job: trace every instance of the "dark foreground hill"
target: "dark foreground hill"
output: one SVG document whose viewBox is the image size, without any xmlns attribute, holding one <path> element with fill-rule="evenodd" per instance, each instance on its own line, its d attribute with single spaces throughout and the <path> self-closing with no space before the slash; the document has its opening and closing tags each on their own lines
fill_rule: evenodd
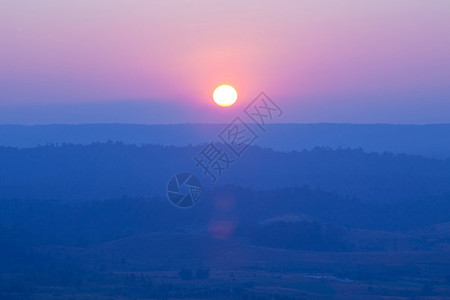
<svg viewBox="0 0 450 300">
<path fill-rule="evenodd" d="M 240 237 L 259 245 L 278 248 L 329 251 L 346 251 L 391 250 L 389 240 L 410 240 L 410 247 L 398 245 L 398 248 L 413 250 L 440 249 L 439 245 L 449 237 L 446 222 L 450 222 L 450 197 L 430 198 L 408 203 L 368 203 L 355 199 L 308 188 L 280 189 L 265 191 L 254 191 L 231 186 L 226 186 L 205 192 L 200 202 L 190 209 L 180 209 L 175 207 L 165 198 L 156 197 L 144 199 L 123 198 L 114 200 L 79 202 L 66 202 L 51 200 L 20 200 L 16 199 L 0 201 L 0 227 L 11 228 L 17 231 L 17 236 L 24 236 L 23 240 L 46 244 L 62 244 L 70 246 L 86 246 L 148 232 L 206 232 L 219 238 Z M 372 248 L 363 243 L 372 239 Z M 377 238 L 385 239 L 387 244 L 383 245 Z M 397 235 L 381 234 L 388 231 Z M 414 240 L 420 236 L 422 240 Z"/>
<path fill-rule="evenodd" d="M 334 148 L 362 148 L 368 152 L 381 152 L 403 153 L 427 156 L 438 158 L 450 158 L 450 124 L 424 125 L 350 124 L 269 124 L 265 133 L 256 130 L 259 136 L 254 144 L 283 151 L 301 150 L 305 149 L 310 150 L 316 146 Z M 117 141 L 133 144 L 154 144 L 178 146 L 197 145 L 206 143 L 214 139 L 225 128 L 226 124 L 194 124 L 160 125 L 116 124 L 83 124 L 81 125 L 38 125 L 32 126 L 10 125 L 0 125 L 0 145 L 18 147 L 33 147 L 50 143 L 57 144 L 65 143 L 88 144 L 98 142 Z"/>
<path fill-rule="evenodd" d="M 255 191 L 228 186 L 206 192 L 201 202 L 191 209 L 176 209 L 165 198 L 136 199 L 126 198 L 102 201 L 73 202 L 26 200 L 5 200 L 0 202 L 0 299 L 194 299 L 378 299 L 446 299 L 450 294 L 450 237 L 447 223 L 435 223 L 450 221 L 449 198 L 406 206 L 370 203 L 363 203 L 358 200 L 307 188 Z"/>
</svg>

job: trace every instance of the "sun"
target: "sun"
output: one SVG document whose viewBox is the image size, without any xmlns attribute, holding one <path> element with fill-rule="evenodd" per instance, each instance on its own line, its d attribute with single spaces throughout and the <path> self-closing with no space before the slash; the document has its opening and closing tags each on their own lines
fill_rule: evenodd
<svg viewBox="0 0 450 300">
<path fill-rule="evenodd" d="M 237 99 L 238 96 L 236 91 L 232 86 L 228 85 L 222 85 L 218 87 L 214 90 L 213 96 L 214 102 L 219 105 L 224 107 L 229 106 L 235 103 Z"/>
</svg>

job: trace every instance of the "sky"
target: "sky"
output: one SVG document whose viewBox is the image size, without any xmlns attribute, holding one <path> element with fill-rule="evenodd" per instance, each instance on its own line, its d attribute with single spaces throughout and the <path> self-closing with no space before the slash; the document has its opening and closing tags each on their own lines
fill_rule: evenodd
<svg viewBox="0 0 450 300">
<path fill-rule="evenodd" d="M 285 112 L 280 122 L 293 123 L 407 123 L 412 124 L 435 123 L 450 123 L 450 0 L 272 0 L 84 0 L 72 1 L 50 0 L 0 0 L 0 124 L 99 123 L 207 123 L 226 122 L 239 115 L 260 91 L 266 92 Z M 214 88 L 222 84 L 235 86 L 239 96 L 235 105 L 225 108 L 217 106 L 212 99 Z"/>
</svg>

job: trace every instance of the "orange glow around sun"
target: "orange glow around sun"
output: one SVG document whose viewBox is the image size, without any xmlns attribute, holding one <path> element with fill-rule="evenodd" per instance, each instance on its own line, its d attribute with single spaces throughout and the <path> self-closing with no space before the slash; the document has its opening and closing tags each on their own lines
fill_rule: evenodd
<svg viewBox="0 0 450 300">
<path fill-rule="evenodd" d="M 237 99 L 238 96 L 236 91 L 232 86 L 228 85 L 222 85 L 218 87 L 214 90 L 213 96 L 214 102 L 219 105 L 224 107 L 229 106 L 235 103 Z"/>
</svg>

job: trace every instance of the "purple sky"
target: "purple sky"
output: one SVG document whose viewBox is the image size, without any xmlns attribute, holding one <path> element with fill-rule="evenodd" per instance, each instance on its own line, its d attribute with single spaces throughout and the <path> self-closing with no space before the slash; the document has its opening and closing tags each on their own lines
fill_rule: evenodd
<svg viewBox="0 0 450 300">
<path fill-rule="evenodd" d="M 87 0 L 71 1 L 49 0 L 7 0 L 0 3 L 0 123 L 28 124 L 47 123 L 182 123 L 227 122 L 240 113 L 245 105 L 262 90 L 272 97 L 286 112 L 281 122 L 421 123 L 450 123 L 450 0 L 424 0 L 272 0 L 230 0 L 224 1 L 202 0 Z M 211 97 L 214 88 L 222 84 L 230 84 L 236 87 L 239 95 L 238 101 L 233 107 L 221 108 L 214 104 Z"/>
</svg>

